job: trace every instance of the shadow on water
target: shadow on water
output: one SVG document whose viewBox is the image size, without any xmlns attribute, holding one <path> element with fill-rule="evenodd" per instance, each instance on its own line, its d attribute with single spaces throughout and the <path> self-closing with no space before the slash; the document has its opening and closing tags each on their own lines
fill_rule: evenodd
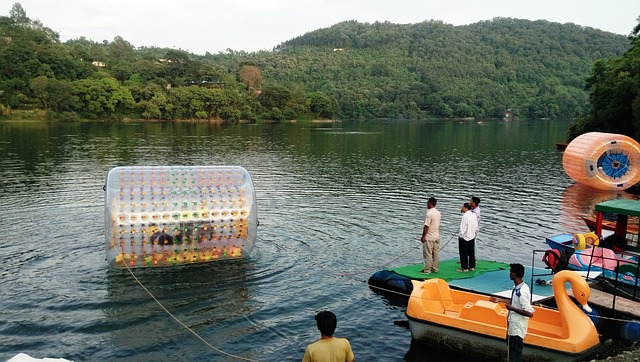
<svg viewBox="0 0 640 362">
<path fill-rule="evenodd" d="M 384 304 L 389 306 L 396 307 L 406 308 L 409 300 L 410 291 L 392 290 L 387 286 L 380 284 L 375 281 L 369 280 L 369 289 L 376 294 L 380 296 Z"/>
<path fill-rule="evenodd" d="M 211 357 L 211 351 L 195 334 L 223 351 L 243 355 L 243 351 L 234 352 L 232 347 L 243 334 L 242 330 L 250 328 L 243 315 L 251 313 L 252 306 L 247 302 L 250 296 L 246 284 L 246 261 L 235 260 L 206 264 L 197 264 L 148 269 L 134 269 L 135 280 L 127 269 L 119 270 L 112 269 L 107 272 L 107 286 L 108 300 L 103 309 L 106 319 L 105 328 L 111 345 L 113 356 L 119 360 L 169 360 L 186 358 L 185 350 L 189 350 L 189 360 Z M 209 340 L 212 335 L 217 336 L 215 341 Z"/>
<path fill-rule="evenodd" d="M 442 349 L 426 345 L 422 343 L 412 340 L 409 349 L 403 359 L 408 362 L 430 362 L 445 361 L 464 360 L 468 360 L 470 356 L 469 354 L 464 354 L 452 352 L 451 350 Z M 474 351 L 472 357 L 474 362 L 489 362 L 494 360 L 482 358 L 482 351 Z M 505 343 L 505 350 L 506 348 L 506 341 Z"/>
<path fill-rule="evenodd" d="M 431 346 L 412 340 L 409 349 L 405 355 L 404 360 L 408 362 L 431 362 L 461 360 L 467 360 L 471 357 L 474 362 L 495 362 L 495 359 L 483 357 L 482 351 L 471 351 L 467 354 L 452 352 L 451 350 L 438 348 Z M 629 345 L 619 341 L 606 340 L 596 351 L 584 359 L 584 361 L 605 360 L 608 358 L 613 357 L 631 348 Z M 505 352 L 507 348 L 505 341 Z"/>
</svg>

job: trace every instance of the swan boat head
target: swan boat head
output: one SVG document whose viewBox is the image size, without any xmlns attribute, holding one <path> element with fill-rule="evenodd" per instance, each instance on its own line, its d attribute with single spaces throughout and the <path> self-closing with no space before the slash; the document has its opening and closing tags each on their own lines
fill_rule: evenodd
<svg viewBox="0 0 640 362">
<path fill-rule="evenodd" d="M 589 285 L 581 275 L 573 271 L 564 270 L 555 274 L 552 284 L 553 286 L 554 295 L 558 304 L 559 309 L 561 309 L 561 303 L 563 306 L 568 306 L 565 302 L 570 301 L 565 285 L 566 281 L 570 283 L 574 297 L 586 312 L 592 312 L 591 308 L 588 305 L 588 301 L 591 293 Z"/>
</svg>

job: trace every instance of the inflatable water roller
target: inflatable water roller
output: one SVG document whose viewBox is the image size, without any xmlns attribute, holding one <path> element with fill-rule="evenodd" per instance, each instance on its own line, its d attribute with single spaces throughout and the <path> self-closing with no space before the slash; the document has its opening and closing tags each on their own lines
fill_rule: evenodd
<svg viewBox="0 0 640 362">
<path fill-rule="evenodd" d="M 107 263 L 114 267 L 149 267 L 208 262 L 224 259 L 241 258 L 249 255 L 253 248 L 257 232 L 257 203 L 251 177 L 244 168 L 237 166 L 139 166 L 135 167 L 116 167 L 108 172 L 105 187 L 105 230 Z"/>
<path fill-rule="evenodd" d="M 568 176 L 578 183 L 584 184 L 600 190 L 624 190 L 640 182 L 640 143 L 625 135 L 595 132 L 591 132 L 580 135 L 570 142 L 563 154 L 563 167 Z"/>
</svg>

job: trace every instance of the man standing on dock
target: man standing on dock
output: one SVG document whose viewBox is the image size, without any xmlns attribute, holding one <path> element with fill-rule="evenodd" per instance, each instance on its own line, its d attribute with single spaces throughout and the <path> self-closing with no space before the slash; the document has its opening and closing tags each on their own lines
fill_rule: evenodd
<svg viewBox="0 0 640 362">
<path fill-rule="evenodd" d="M 480 198 L 476 196 L 472 196 L 469 202 L 469 204 L 471 207 L 471 212 L 475 214 L 476 215 L 478 224 L 476 233 L 476 237 L 474 243 L 474 255 L 475 253 L 475 241 L 477 241 L 477 235 L 479 231 L 480 227 L 481 215 L 481 210 L 479 206 L 480 202 Z"/>
<path fill-rule="evenodd" d="M 474 271 L 476 263 L 475 254 L 475 239 L 478 227 L 478 223 L 476 215 L 471 211 L 471 207 L 469 203 L 464 203 L 461 209 L 462 217 L 459 232 L 458 244 L 461 268 L 456 271 L 461 272 L 468 272 L 469 270 Z"/>
<path fill-rule="evenodd" d="M 478 231 L 479 229 L 481 217 L 481 210 L 479 206 L 480 200 L 481 199 L 475 196 L 472 196 L 469 202 L 469 203 L 471 207 L 471 211 L 477 216 L 478 224 Z"/>
<path fill-rule="evenodd" d="M 439 229 L 441 217 L 441 213 L 436 208 L 437 201 L 435 197 L 430 197 L 427 202 L 427 211 L 421 238 L 424 263 L 421 273 L 426 274 L 430 274 L 432 271 L 437 274 L 439 266 Z"/>
<path fill-rule="evenodd" d="M 508 311 L 507 328 L 508 361 L 512 362 L 517 361 L 522 361 L 523 341 L 527 330 L 529 318 L 533 317 L 534 310 L 530 303 L 531 297 L 529 286 L 523 280 L 525 269 L 523 264 L 510 264 L 510 278 L 514 283 L 514 287 L 512 291 L 511 300 L 505 303 L 505 307 Z M 497 303 L 501 300 L 491 296 L 491 302 Z"/>
</svg>

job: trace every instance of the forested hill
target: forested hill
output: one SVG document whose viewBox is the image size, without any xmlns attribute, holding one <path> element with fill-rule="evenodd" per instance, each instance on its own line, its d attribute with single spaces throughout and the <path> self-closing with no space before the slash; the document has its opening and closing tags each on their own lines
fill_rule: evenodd
<svg viewBox="0 0 640 362">
<path fill-rule="evenodd" d="M 62 43 L 57 33 L 37 20 L 30 20 L 17 2 L 7 17 L 0 17 L 0 117 L 14 109 L 44 109 L 54 119 L 101 119 L 144 118 L 170 120 L 174 119 L 273 120 L 325 118 L 351 119 L 453 117 L 502 117 L 508 108 L 517 116 L 533 118 L 571 118 L 588 113 L 589 98 L 584 86 L 596 59 L 620 56 L 630 48 L 630 40 L 623 36 L 575 25 L 501 18 L 464 26 L 453 26 L 436 21 L 408 24 L 343 22 L 286 41 L 269 51 L 251 53 L 232 51 L 201 56 L 174 49 L 159 48 L 148 45 L 135 47 L 119 35 L 110 41 L 97 42 L 83 37 Z"/>
<path fill-rule="evenodd" d="M 425 111 L 431 115 L 446 117 L 499 117 L 508 109 L 523 117 L 573 117 L 586 112 L 588 95 L 583 88 L 595 59 L 621 55 L 630 47 L 627 37 L 577 25 L 503 18 L 497 18 L 465 26 L 454 26 L 437 21 L 409 24 L 343 22 L 329 28 L 317 30 L 283 43 L 260 64 L 267 80 L 275 80 L 284 84 L 303 83 L 308 90 L 321 90 L 335 97 L 340 103 L 341 114 L 347 117 L 409 117 Z"/>
</svg>

